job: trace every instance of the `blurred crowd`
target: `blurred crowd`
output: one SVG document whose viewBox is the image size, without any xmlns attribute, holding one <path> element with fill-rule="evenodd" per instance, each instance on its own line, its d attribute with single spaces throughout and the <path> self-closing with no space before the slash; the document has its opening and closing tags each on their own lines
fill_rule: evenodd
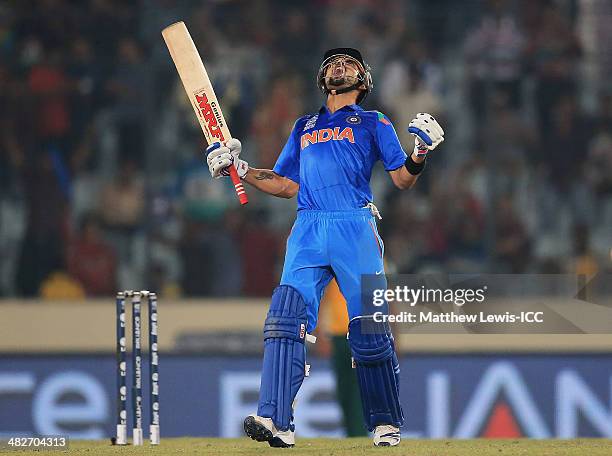
<svg viewBox="0 0 612 456">
<path fill-rule="evenodd" d="M 612 3 L 605 0 L 436 0 L 378 1 L 374 0 L 256 1 L 90 0 L 27 0 L 0 3 L 0 296 L 63 298 L 113 295 L 117 289 L 149 288 L 169 296 L 269 296 L 280 275 L 286 238 L 294 218 L 295 204 L 250 191 L 251 204 L 240 209 L 228 181 L 211 179 L 201 154 L 205 145 L 159 31 L 176 20 L 185 20 L 203 57 L 234 136 L 242 139 L 244 159 L 261 168 L 272 168 L 296 118 L 319 107 L 323 101 L 314 80 L 324 50 L 344 45 L 360 48 L 373 70 L 375 88 L 364 107 L 383 111 L 392 119 L 407 152 L 414 142 L 405 129 L 416 112 L 431 112 L 445 126 L 447 141 L 433 154 L 418 185 L 408 193 L 395 190 L 382 168 L 374 174 L 372 185 L 383 218 L 380 224 L 389 272 L 411 273 L 427 271 L 533 273 L 577 272 L 588 275 L 611 268 L 612 227 Z"/>
</svg>

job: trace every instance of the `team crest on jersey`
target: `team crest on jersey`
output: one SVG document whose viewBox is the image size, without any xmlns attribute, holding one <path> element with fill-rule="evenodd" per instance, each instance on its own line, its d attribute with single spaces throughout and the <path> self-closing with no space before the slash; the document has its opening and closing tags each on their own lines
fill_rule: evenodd
<svg viewBox="0 0 612 456">
<path fill-rule="evenodd" d="M 350 115 L 345 119 L 347 123 L 356 125 L 361 123 L 361 119 L 359 116 L 355 115 Z"/>
<path fill-rule="evenodd" d="M 303 131 L 305 131 L 314 127 L 318 118 L 318 114 L 316 114 L 307 121 L 303 129 Z"/>
<path fill-rule="evenodd" d="M 351 127 L 345 127 L 341 132 L 339 126 L 332 129 L 330 128 L 315 130 L 311 132 L 302 134 L 300 143 L 302 150 L 312 144 L 330 141 L 330 140 L 337 141 L 347 140 L 351 143 L 355 143 L 353 131 Z"/>
</svg>

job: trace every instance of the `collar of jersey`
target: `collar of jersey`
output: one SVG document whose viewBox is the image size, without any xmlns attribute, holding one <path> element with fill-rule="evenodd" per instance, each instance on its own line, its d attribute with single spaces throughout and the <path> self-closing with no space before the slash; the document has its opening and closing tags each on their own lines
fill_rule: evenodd
<svg viewBox="0 0 612 456">
<path fill-rule="evenodd" d="M 323 104 L 319 111 L 320 114 L 327 114 L 328 116 L 335 115 L 336 113 L 344 111 L 345 112 L 349 111 L 353 112 L 357 111 L 363 111 L 363 107 L 362 109 L 359 105 L 354 104 L 348 105 L 341 108 L 332 114 L 328 109 L 326 105 L 327 104 Z"/>
</svg>

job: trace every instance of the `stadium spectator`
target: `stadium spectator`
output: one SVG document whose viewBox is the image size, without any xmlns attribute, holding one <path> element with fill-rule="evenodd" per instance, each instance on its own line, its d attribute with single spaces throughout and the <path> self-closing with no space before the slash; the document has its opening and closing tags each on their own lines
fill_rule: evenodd
<svg viewBox="0 0 612 456">
<path fill-rule="evenodd" d="M 30 45 L 35 48 L 32 52 L 36 54 L 35 60 L 27 76 L 27 98 L 32 119 L 32 125 L 42 141 L 50 143 L 57 142 L 64 140 L 70 128 L 70 116 L 68 108 L 68 96 L 69 86 L 67 76 L 61 64 L 61 53 L 57 50 L 45 49 L 40 41 L 34 40 Z"/>
<path fill-rule="evenodd" d="M 146 112 L 147 100 L 151 95 L 146 92 L 147 75 L 144 60 L 140 46 L 136 40 L 130 37 L 122 39 L 118 44 L 117 55 L 118 59 L 115 72 L 106 84 L 107 93 L 112 101 L 112 105 L 114 117 L 118 131 L 119 141 L 119 149 L 122 155 L 129 158 L 139 164 L 144 164 L 144 131 L 143 118 Z"/>
<path fill-rule="evenodd" d="M 585 166 L 586 170 L 586 175 L 593 194 L 600 198 L 605 198 L 612 195 L 612 118 L 608 124 L 602 123 L 589 143 L 588 150 L 587 161 Z"/>
<path fill-rule="evenodd" d="M 555 113 L 554 109 L 561 97 L 575 94 L 577 87 L 577 76 L 578 62 L 581 55 L 581 46 L 572 25 L 557 7 L 551 2 L 542 2 L 543 8 L 537 13 L 538 19 L 532 23 L 527 52 L 529 61 L 534 70 L 536 79 L 535 102 L 541 131 L 546 131 L 550 129 Z"/>
<path fill-rule="evenodd" d="M 280 151 L 284 145 L 290 132 L 293 120 L 301 116 L 303 111 L 301 100 L 301 86 L 297 77 L 283 77 L 271 82 L 269 97 L 261 100 L 260 105 L 256 108 L 257 116 L 253 119 L 252 128 L 252 133 L 259 156 L 258 161 L 262 167 L 272 168 Z"/>
<path fill-rule="evenodd" d="M 83 300 L 86 296 L 85 291 L 80 283 L 68 274 L 62 271 L 56 271 L 47 277 L 42 283 L 40 291 L 40 295 L 43 299 L 50 300 Z"/>
<path fill-rule="evenodd" d="M 519 24 L 517 18 L 509 9 L 509 2 L 501 0 L 492 0 L 485 3 L 489 8 L 482 18 L 478 26 L 469 32 L 464 43 L 464 49 L 469 80 L 470 105 L 474 111 L 477 119 L 481 121 L 487 113 L 487 101 L 493 91 L 505 93 L 514 109 L 519 108 L 521 104 L 522 84 L 522 73 L 524 65 L 523 56 L 526 44 L 526 37 Z"/>
<path fill-rule="evenodd" d="M 107 238 L 118 254 L 118 259 L 121 266 L 130 269 L 134 267 L 133 262 L 138 260 L 132 248 L 139 230 L 142 226 L 145 207 L 145 195 L 144 182 L 138 174 L 136 164 L 129 158 L 121 160 L 117 174 L 114 179 L 103 187 L 99 197 L 97 210 Z"/>
<path fill-rule="evenodd" d="M 518 274 L 526 272 L 530 261 L 530 244 L 527 232 L 516 210 L 510 197 L 507 195 L 502 197 L 497 201 L 496 216 L 496 235 L 494 247 L 494 254 L 499 263 L 499 268 L 498 272 Z"/>
<path fill-rule="evenodd" d="M 245 217 L 244 223 L 240 230 L 233 229 L 235 240 L 240 244 L 240 251 L 243 257 L 243 266 L 242 275 L 244 283 L 243 288 L 243 293 L 250 296 L 269 296 L 277 284 L 278 265 L 281 255 L 284 240 L 269 228 L 264 212 L 258 211 Z"/>
<path fill-rule="evenodd" d="M 32 152 L 37 154 L 22 167 L 23 186 L 27 215 L 25 232 L 21 245 L 17 274 L 17 290 L 24 296 L 33 296 L 37 294 L 41 283 L 51 272 L 64 267 L 64 260 L 65 242 L 67 231 L 67 214 L 69 207 L 65 184 L 62 180 L 64 173 L 60 158 L 52 151 L 41 149 Z"/>
<path fill-rule="evenodd" d="M 397 125 L 408 125 L 414 112 L 427 112 L 437 117 L 444 114 L 443 105 L 441 97 L 440 69 L 427 53 L 425 44 L 417 39 L 407 39 L 403 46 L 400 54 L 383 67 L 381 81 L 380 98 L 384 106 Z M 411 136 L 406 129 L 402 129 L 397 133 L 403 144 L 410 144 Z M 411 111 L 406 110 L 405 106 L 411 106 Z"/>
<path fill-rule="evenodd" d="M 70 242 L 67 249 L 67 270 L 83 287 L 88 296 L 110 296 L 116 292 L 116 285 L 117 259 L 114 251 L 111 246 L 104 241 L 99 221 L 95 216 L 87 215 L 82 219 L 77 237 Z"/>
<path fill-rule="evenodd" d="M 550 126 L 547 130 L 543 130 L 542 139 L 541 158 L 551 183 L 560 194 L 567 194 L 576 182 L 583 176 L 581 164 L 586 158 L 588 139 L 592 136 L 588 124 L 581 114 L 575 97 L 568 95 L 559 98 L 552 115 Z"/>
<path fill-rule="evenodd" d="M 574 253 L 573 251 L 574 256 L 571 263 L 568 268 L 569 272 L 582 276 L 585 280 L 589 280 L 593 278 L 599 269 L 598 263 L 589 245 L 589 230 L 587 226 L 583 225 L 577 225 L 574 229 Z"/>
<path fill-rule="evenodd" d="M 131 159 L 122 159 L 116 177 L 104 187 L 101 193 L 99 203 L 99 211 L 101 219 L 107 230 L 119 232 L 131 233 L 140 226 L 144 213 L 144 184 L 141 177 L 138 175 L 136 165 Z"/>
</svg>

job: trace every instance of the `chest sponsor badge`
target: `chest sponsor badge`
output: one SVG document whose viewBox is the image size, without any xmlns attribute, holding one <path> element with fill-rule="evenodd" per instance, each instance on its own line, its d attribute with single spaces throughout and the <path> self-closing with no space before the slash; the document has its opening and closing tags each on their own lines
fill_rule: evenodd
<svg viewBox="0 0 612 456">
<path fill-rule="evenodd" d="M 346 122 L 350 124 L 356 125 L 361 123 L 361 119 L 359 116 L 355 115 L 351 115 L 346 118 Z"/>
</svg>

